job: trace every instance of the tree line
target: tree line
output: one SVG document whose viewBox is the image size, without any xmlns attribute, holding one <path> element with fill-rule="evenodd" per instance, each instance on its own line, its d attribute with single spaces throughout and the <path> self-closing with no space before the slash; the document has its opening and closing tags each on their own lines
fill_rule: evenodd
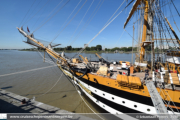
<svg viewBox="0 0 180 120">
<path fill-rule="evenodd" d="M 118 48 L 120 47 L 116 47 L 112 48 L 111 49 L 109 48 L 105 48 L 104 51 L 107 51 L 112 52 L 118 50 L 116 51 L 120 51 L 127 52 L 132 51 L 132 47 L 124 47 Z M 78 51 L 82 49 L 82 47 L 80 48 L 73 48 L 72 46 L 68 46 L 64 48 L 60 47 L 58 48 L 54 48 L 55 51 Z M 97 46 L 86 47 L 85 50 L 86 51 L 102 51 L 102 46 L 100 45 L 95 45 Z M 133 47 L 133 51 L 137 51 L 137 47 Z"/>
<path fill-rule="evenodd" d="M 59 51 L 78 51 L 82 49 L 82 47 L 80 48 L 73 48 L 72 46 L 68 46 L 64 48 L 54 48 L 54 50 Z M 102 51 L 102 46 L 100 45 L 95 45 L 97 46 L 87 47 L 86 46 L 85 51 Z"/>
<path fill-rule="evenodd" d="M 118 48 L 120 47 L 116 47 L 111 49 L 105 48 L 105 51 L 117 51 L 115 50 L 119 51 L 128 52 L 132 51 L 132 47 L 124 47 Z M 137 51 L 137 47 L 133 47 L 133 51 Z"/>
</svg>

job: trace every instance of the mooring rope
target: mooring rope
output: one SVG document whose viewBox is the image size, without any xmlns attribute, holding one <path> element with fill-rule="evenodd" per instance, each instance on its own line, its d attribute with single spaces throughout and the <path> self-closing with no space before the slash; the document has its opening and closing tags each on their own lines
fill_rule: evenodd
<svg viewBox="0 0 180 120">
<path fill-rule="evenodd" d="M 0 75 L 0 77 L 8 76 L 11 75 L 23 73 L 32 71 L 37 70 L 39 70 L 52 67 L 56 66 L 57 65 L 53 65 L 51 66 L 45 67 L 34 69 L 24 71 L 16 72 L 8 74 Z"/>
<path fill-rule="evenodd" d="M 37 98 L 41 96 L 42 96 L 48 93 L 48 92 L 50 92 L 57 84 L 59 82 L 63 74 L 63 70 L 62 73 L 57 81 L 49 90 L 43 94 L 39 96 Z M 96 114 L 98 117 L 101 118 L 102 120 L 105 120 L 101 117 L 94 111 L 92 109 L 85 101 L 82 97 L 79 92 L 78 93 L 81 99 L 84 101 L 85 104 L 87 105 L 87 106 L 93 113 Z M 76 85 L 74 84 L 74 82 L 70 82 L 73 83 L 74 86 L 75 86 L 76 91 L 78 91 Z M 58 61 L 57 59 L 56 59 Z M 38 51 L 39 52 L 39 51 Z M 54 61 L 53 62 L 54 62 Z M 55 64 L 55 63 L 54 63 Z M 57 66 L 57 65 L 56 65 Z"/>
<path fill-rule="evenodd" d="M 53 86 L 47 91 L 41 95 L 37 97 L 37 98 L 46 94 L 52 90 L 57 84 L 60 80 L 63 74 L 63 71 L 59 78 Z"/>
<path fill-rule="evenodd" d="M 80 97 L 90 110 L 100 118 L 103 120 L 105 120 L 100 116 L 93 110 L 92 109 L 85 101 L 82 97 L 79 92 L 78 93 Z M 74 85 L 77 92 L 78 90 L 75 84 L 73 83 L 75 82 L 72 82 Z"/>
</svg>

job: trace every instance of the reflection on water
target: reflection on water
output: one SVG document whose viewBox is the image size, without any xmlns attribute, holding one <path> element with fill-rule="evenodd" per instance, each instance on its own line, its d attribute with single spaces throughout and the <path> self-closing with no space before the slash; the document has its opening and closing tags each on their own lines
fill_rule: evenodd
<svg viewBox="0 0 180 120">
<path fill-rule="evenodd" d="M 64 75 L 62 77 L 58 83 L 51 91 L 46 94 L 42 96 L 45 92 L 49 90 L 57 81 L 61 75 L 62 73 L 59 69 L 59 68 L 55 66 L 53 67 L 47 67 L 49 68 L 39 70 L 21 73 L 12 75 L 4 76 L 0 77 L 0 88 L 6 90 L 10 91 L 17 94 L 30 98 L 34 96 L 36 97 L 36 100 L 44 103 L 64 109 L 68 111 L 79 113 L 92 113 L 92 112 L 85 104 L 81 99 L 78 93 L 72 85 Z M 43 58 L 40 56 L 38 52 L 25 51 L 7 50 L 0 50 L 0 75 L 29 70 L 48 66 L 52 66 L 54 64 L 43 62 Z M 131 54 L 107 53 L 109 54 L 103 53 L 99 54 L 99 55 L 110 61 L 113 60 L 119 61 L 120 60 L 127 61 L 131 61 Z M 85 96 L 83 97 L 91 108 L 96 112 L 107 112 L 100 108 Z M 82 53 L 83 56 L 88 58 L 92 60 L 98 60 L 98 58 L 93 54 Z M 66 53 L 66 56 L 70 57 L 74 56 L 75 53 Z"/>
</svg>

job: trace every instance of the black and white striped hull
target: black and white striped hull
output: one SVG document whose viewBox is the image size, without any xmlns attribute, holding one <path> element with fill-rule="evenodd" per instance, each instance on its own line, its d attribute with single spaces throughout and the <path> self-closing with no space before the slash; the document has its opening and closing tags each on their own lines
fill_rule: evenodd
<svg viewBox="0 0 180 120">
<path fill-rule="evenodd" d="M 122 118 L 123 119 L 137 119 L 127 115 L 119 116 L 119 114 L 128 113 L 139 113 L 152 114 L 152 115 L 156 114 L 156 112 L 155 108 L 152 103 L 151 98 L 148 98 L 143 96 L 139 97 L 140 96 L 131 93 L 119 92 L 119 94 L 113 90 L 111 90 L 112 88 L 105 86 L 98 85 L 95 83 L 91 83 L 88 81 L 81 78 L 82 79 L 79 79 L 74 76 L 73 75 L 74 79 L 73 79 L 68 75 L 72 76 L 72 75 L 69 71 L 65 70 L 63 70 L 66 76 L 71 79 L 71 81 L 75 83 L 92 101 L 102 108 L 110 113 Z M 81 83 L 86 89 L 90 90 L 92 95 L 91 95 L 84 90 L 80 85 Z M 171 113 L 173 112 L 169 111 L 167 112 Z M 76 80 L 76 81 L 74 80 L 75 78 Z M 138 97 L 140 98 L 137 98 Z"/>
</svg>

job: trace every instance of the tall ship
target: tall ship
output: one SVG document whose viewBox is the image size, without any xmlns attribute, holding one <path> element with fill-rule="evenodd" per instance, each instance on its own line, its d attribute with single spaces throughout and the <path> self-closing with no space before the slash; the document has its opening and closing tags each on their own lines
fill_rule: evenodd
<svg viewBox="0 0 180 120">
<path fill-rule="evenodd" d="M 162 114 L 174 115 L 178 115 L 180 110 L 180 53 L 179 49 L 180 45 L 180 41 L 178 36 L 172 27 L 166 16 L 164 14 L 161 6 L 173 1 L 166 1 L 167 3 L 163 0 L 132 0 L 127 6 L 134 2 L 133 6 L 124 24 L 124 30 L 134 14 L 138 13 L 136 24 L 137 22 L 138 39 L 136 39 L 137 43 L 137 51 L 135 59 L 135 62 L 126 61 L 110 62 L 96 53 L 96 54 L 100 61 L 92 61 L 87 58 L 84 58 L 81 54 L 86 47 L 82 48 L 77 55 L 71 58 L 66 57 L 64 52 L 60 53 L 56 52 L 51 44 L 45 45 L 35 38 L 33 33 L 31 34 L 23 30 L 23 27 L 17 29 L 27 39 L 26 43 L 41 49 L 49 55 L 55 62 L 59 68 L 68 78 L 76 88 L 80 90 L 84 93 L 96 104 L 108 112 L 118 116 L 119 114 L 126 113 L 144 113 L 150 115 L 156 115 L 158 116 Z M 127 115 L 129 119 L 133 116 Z M 134 35 L 133 37 L 135 42 Z"/>
</svg>

